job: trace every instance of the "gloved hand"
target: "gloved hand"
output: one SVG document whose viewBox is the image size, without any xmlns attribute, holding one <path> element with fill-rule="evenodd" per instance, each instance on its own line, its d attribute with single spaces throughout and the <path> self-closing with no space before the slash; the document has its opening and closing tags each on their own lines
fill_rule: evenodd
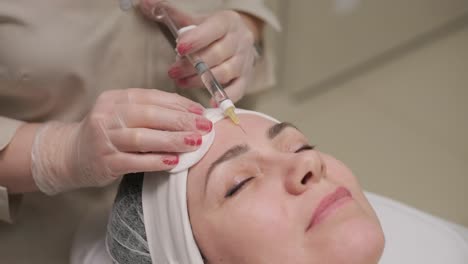
<svg viewBox="0 0 468 264">
<path fill-rule="evenodd" d="M 201 115 L 204 109 L 201 105 L 179 95 L 156 90 L 140 89 L 129 89 L 104 92 L 97 100 L 92 110 L 80 123 L 49 122 L 39 128 L 34 141 L 32 151 L 32 174 L 36 184 L 42 192 L 50 195 L 60 192 L 81 187 L 100 186 L 106 185 L 125 173 L 167 170 L 172 168 L 179 162 L 177 153 L 192 151 L 198 148 L 201 143 L 201 136 L 212 130 L 212 123 Z"/>
<path fill-rule="evenodd" d="M 152 11 L 157 6 L 162 4 L 165 6 L 168 13 L 175 22 L 179 28 L 191 25 L 197 25 L 197 27 L 182 34 L 178 39 L 177 50 L 180 55 L 193 54 L 201 57 L 206 63 L 219 82 L 223 85 L 228 96 L 235 102 L 242 98 L 248 86 L 253 79 L 253 69 L 255 60 L 257 53 L 254 44 L 254 35 L 237 11 L 221 11 L 205 17 L 193 17 L 175 8 L 165 1 L 155 0 L 143 0 L 140 5 L 141 9 L 149 18 L 154 19 Z M 197 76 L 194 68 L 186 58 L 182 58 L 174 63 L 169 69 L 168 73 L 169 77 L 175 80 L 177 85 L 183 88 L 203 87 L 200 77 Z"/>
</svg>

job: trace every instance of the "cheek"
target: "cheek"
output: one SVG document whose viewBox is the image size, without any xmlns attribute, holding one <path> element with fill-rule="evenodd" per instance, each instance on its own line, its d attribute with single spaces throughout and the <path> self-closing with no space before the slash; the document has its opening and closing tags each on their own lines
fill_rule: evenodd
<svg viewBox="0 0 468 264">
<path fill-rule="evenodd" d="M 310 258 L 321 259 L 328 259 L 327 263 L 357 263 L 378 263 L 378 260 L 382 253 L 384 242 L 383 232 L 378 224 L 369 217 L 362 214 L 359 216 L 355 216 L 344 219 L 336 219 L 336 222 L 329 222 L 329 226 L 314 234 L 314 239 L 310 248 L 312 248 Z"/>
<path fill-rule="evenodd" d="M 321 153 L 322 156 L 327 167 L 327 179 L 339 185 L 342 185 L 348 188 L 351 192 L 354 198 L 360 205 L 365 211 L 368 215 L 377 220 L 377 216 L 371 206 L 364 194 L 362 189 L 357 179 L 353 174 L 349 168 L 340 161 L 326 154 Z"/>
<path fill-rule="evenodd" d="M 275 251 L 281 248 L 285 248 L 284 241 L 292 242 L 295 233 L 293 229 L 292 220 L 283 199 L 261 190 L 250 190 L 249 194 L 242 193 L 223 208 L 209 215 L 205 215 L 203 221 L 199 221 L 201 229 L 205 232 L 204 236 L 211 239 L 204 241 L 204 249 L 211 257 L 219 254 L 233 263 L 238 263 L 243 262 L 244 258 L 248 260 L 255 259 L 256 256 L 269 256 Z M 292 243 L 287 243 L 292 245 L 298 246 Z"/>
<path fill-rule="evenodd" d="M 353 196 L 356 195 L 360 198 L 362 195 L 362 190 L 359 183 L 358 183 L 357 179 L 352 173 L 349 168 L 347 168 L 344 164 L 337 160 L 329 156 L 325 155 L 323 158 L 327 168 L 326 179 L 338 185 L 342 185 L 349 189 L 353 194 Z"/>
<path fill-rule="evenodd" d="M 244 202 L 234 204 L 228 208 L 225 217 L 231 219 L 235 223 L 239 223 L 247 229 L 253 229 L 267 231 L 273 227 L 285 228 L 289 218 L 289 215 L 286 207 L 277 197 L 259 192 L 255 193 L 256 198 L 250 197 L 244 197 Z M 251 220 L 255 219 L 255 221 Z"/>
<path fill-rule="evenodd" d="M 270 236 L 279 235 L 281 236 L 288 233 L 289 214 L 285 205 L 276 197 L 267 194 L 263 194 L 259 191 L 255 193 L 255 198 L 251 197 L 251 195 L 246 195 L 240 199 L 226 208 L 220 217 L 222 220 L 222 228 L 230 231 L 232 236 L 240 236 L 241 238 L 250 237 L 253 239 L 263 239 L 268 240 Z"/>
</svg>

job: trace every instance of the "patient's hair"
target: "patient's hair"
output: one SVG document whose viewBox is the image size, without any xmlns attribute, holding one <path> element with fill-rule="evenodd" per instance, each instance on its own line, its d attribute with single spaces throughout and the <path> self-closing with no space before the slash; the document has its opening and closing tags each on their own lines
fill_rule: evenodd
<svg viewBox="0 0 468 264">
<path fill-rule="evenodd" d="M 120 184 L 109 219 L 107 227 L 106 244 L 108 252 L 113 259 L 115 263 L 152 263 L 148 245 L 144 223 L 142 200 L 143 173 L 137 173 L 135 174 L 129 174 L 124 176 Z"/>
</svg>

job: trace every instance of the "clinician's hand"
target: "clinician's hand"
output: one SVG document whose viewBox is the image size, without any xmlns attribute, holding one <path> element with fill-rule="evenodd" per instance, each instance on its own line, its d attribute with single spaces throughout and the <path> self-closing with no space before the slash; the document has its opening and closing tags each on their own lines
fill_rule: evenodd
<svg viewBox="0 0 468 264">
<path fill-rule="evenodd" d="M 38 130 L 33 144 L 32 155 L 32 173 L 35 181 L 40 190 L 48 194 L 52 194 L 75 188 L 106 185 L 126 173 L 135 172 L 158 171 L 172 169 L 178 162 L 178 153 L 192 151 L 198 148 L 201 144 L 202 136 L 212 129 L 212 122 L 202 116 L 204 108 L 199 104 L 176 94 L 156 90 L 140 89 L 119 90 L 104 92 L 97 100 L 91 112 L 80 123 L 67 123 L 55 122 L 47 123 Z"/>
<path fill-rule="evenodd" d="M 223 11 L 217 12 L 209 16 L 201 18 L 196 18 L 186 14 L 176 9 L 172 6 L 165 4 L 169 14 L 180 27 L 194 24 L 198 27 L 182 34 L 178 39 L 177 50 L 180 55 L 193 54 L 200 56 L 208 65 L 218 81 L 226 87 L 225 91 L 234 102 L 242 98 L 247 88 L 253 79 L 255 58 L 257 54 L 254 44 L 256 36 L 262 25 L 258 20 L 248 15 L 234 11 Z M 169 77 L 175 80 L 178 86 L 184 88 L 203 87 L 203 84 L 197 75 L 195 70 L 186 58 L 182 58 L 174 63 L 168 70 Z M 155 0 L 144 0 L 141 5 L 141 9 L 148 17 L 152 18 L 151 10 L 162 1 Z"/>
</svg>

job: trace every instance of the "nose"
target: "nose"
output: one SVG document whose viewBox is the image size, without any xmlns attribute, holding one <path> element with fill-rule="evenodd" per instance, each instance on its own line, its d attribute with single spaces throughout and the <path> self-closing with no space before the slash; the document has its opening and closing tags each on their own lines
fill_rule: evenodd
<svg viewBox="0 0 468 264">
<path fill-rule="evenodd" d="M 319 152 L 314 150 L 315 151 L 308 151 L 294 154 L 291 161 L 288 166 L 290 167 L 284 180 L 286 189 L 288 193 L 295 195 L 299 195 L 311 187 L 313 183 L 319 182 L 326 174 L 326 165 Z"/>
</svg>

